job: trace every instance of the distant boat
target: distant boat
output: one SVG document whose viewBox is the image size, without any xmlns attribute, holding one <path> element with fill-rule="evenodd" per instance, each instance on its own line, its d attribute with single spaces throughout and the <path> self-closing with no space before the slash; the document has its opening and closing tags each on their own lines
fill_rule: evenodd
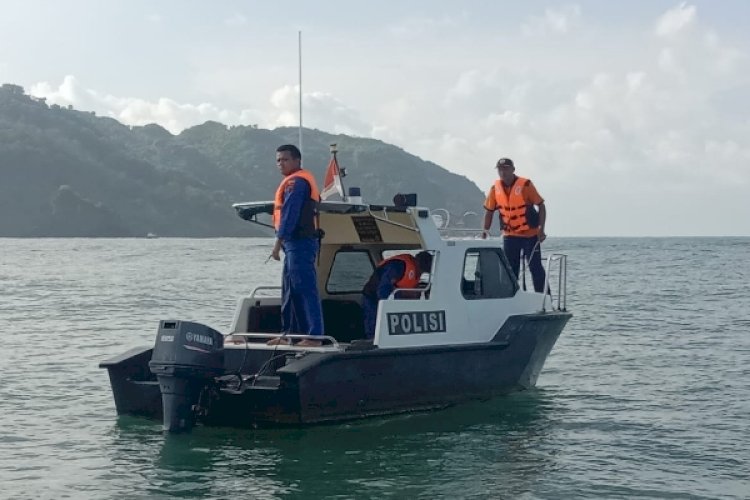
<svg viewBox="0 0 750 500">
<path fill-rule="evenodd" d="M 150 239 L 154 239 L 160 237 L 157 234 L 149 232 L 148 234 L 147 232 L 146 238 Z"/>
</svg>

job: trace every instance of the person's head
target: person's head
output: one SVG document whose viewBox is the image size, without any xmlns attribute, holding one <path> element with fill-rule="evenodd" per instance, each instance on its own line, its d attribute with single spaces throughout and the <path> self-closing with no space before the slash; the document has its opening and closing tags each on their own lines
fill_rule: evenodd
<svg viewBox="0 0 750 500">
<path fill-rule="evenodd" d="M 508 158 L 502 158 L 497 161 L 496 167 L 498 171 L 498 174 L 503 181 L 507 184 L 511 184 L 515 176 L 514 172 L 515 170 L 514 164 L 512 160 Z"/>
<path fill-rule="evenodd" d="M 420 273 L 428 273 L 431 271 L 433 258 L 432 254 L 426 251 L 422 251 L 415 255 L 416 262 L 419 267 Z"/>
<path fill-rule="evenodd" d="M 297 147 L 291 144 L 286 144 L 278 147 L 276 151 L 276 164 L 283 176 L 288 176 L 301 168 L 301 152 Z"/>
</svg>

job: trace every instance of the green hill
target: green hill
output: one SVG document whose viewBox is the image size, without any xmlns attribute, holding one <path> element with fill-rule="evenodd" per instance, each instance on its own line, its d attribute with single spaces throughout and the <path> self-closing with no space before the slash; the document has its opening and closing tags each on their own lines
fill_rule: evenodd
<svg viewBox="0 0 750 500">
<path fill-rule="evenodd" d="M 237 218 L 230 205 L 238 201 L 270 200 L 281 178 L 275 166 L 275 148 L 282 143 L 297 143 L 297 128 L 264 129 L 207 122 L 174 135 L 156 124 L 131 128 L 112 119 L 47 103 L 29 96 L 18 85 L 4 84 L 0 88 L 0 237 L 82 236 L 141 236 L 145 235 L 203 237 L 269 234 Z M 447 209 L 455 222 L 467 211 L 480 212 L 484 196 L 471 181 L 381 141 L 304 129 L 304 165 L 321 180 L 329 160 L 329 144 L 338 143 L 340 164 L 349 171 L 344 184 L 361 188 L 366 202 L 389 203 L 397 192 L 418 192 L 420 205 Z"/>
</svg>

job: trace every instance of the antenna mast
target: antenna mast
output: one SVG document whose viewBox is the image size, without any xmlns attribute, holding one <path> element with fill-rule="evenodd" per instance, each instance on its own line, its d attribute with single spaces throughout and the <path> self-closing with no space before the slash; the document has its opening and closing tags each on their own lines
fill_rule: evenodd
<svg viewBox="0 0 750 500">
<path fill-rule="evenodd" d="M 303 127 L 302 92 L 302 38 L 301 31 L 298 31 L 298 58 L 299 92 L 299 148 L 301 152 L 303 148 Z"/>
</svg>

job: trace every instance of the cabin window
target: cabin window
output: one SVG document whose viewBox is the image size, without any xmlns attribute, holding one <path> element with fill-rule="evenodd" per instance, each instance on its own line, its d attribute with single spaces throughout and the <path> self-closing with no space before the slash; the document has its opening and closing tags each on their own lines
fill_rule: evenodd
<svg viewBox="0 0 750 500">
<path fill-rule="evenodd" d="M 514 296 L 518 288 L 516 280 L 512 278 L 511 272 L 501 249 L 471 249 L 466 252 L 461 287 L 464 298 L 473 300 L 478 299 L 505 298 Z"/>
<path fill-rule="evenodd" d="M 329 294 L 344 293 L 360 293 L 375 268 L 367 251 L 339 251 L 335 255 L 326 285 L 326 290 Z"/>
</svg>

